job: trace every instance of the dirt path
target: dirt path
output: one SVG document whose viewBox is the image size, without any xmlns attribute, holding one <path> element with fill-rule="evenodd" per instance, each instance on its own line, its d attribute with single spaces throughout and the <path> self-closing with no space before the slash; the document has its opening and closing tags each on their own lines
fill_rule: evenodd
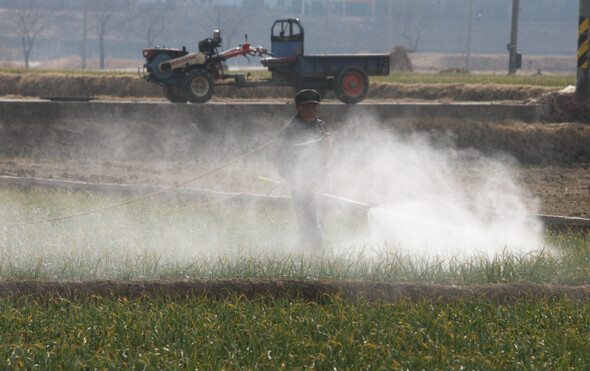
<svg viewBox="0 0 590 371">
<path fill-rule="evenodd" d="M 79 181 L 91 183 L 105 183 L 135 185 L 149 185 L 165 187 L 189 179 L 204 170 L 203 165 L 192 162 L 116 162 L 112 161 L 100 162 L 68 160 L 56 161 L 41 159 L 19 158 L 21 159 L 0 159 L 0 175 Z M 546 166 L 528 166 L 514 169 L 515 180 L 531 197 L 526 200 L 531 206 L 538 202 L 540 214 L 590 218 L 590 171 L 589 164 L 572 167 Z M 252 180 L 266 172 L 255 166 L 241 165 L 239 177 L 230 173 L 215 174 L 204 179 L 194 186 L 218 191 L 233 192 L 253 191 L 263 193 L 268 189 L 267 185 Z"/>
</svg>

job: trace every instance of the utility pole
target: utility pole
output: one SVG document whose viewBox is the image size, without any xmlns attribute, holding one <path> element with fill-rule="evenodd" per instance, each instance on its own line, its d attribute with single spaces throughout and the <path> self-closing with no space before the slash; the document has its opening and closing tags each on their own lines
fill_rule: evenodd
<svg viewBox="0 0 590 371">
<path fill-rule="evenodd" d="M 518 24 L 519 4 L 519 0 L 513 0 L 512 16 L 511 31 L 511 37 L 510 42 L 507 46 L 509 53 L 509 74 L 515 74 L 517 68 L 520 68 L 520 59 L 521 57 L 519 53 L 517 53 L 517 34 Z"/>
<path fill-rule="evenodd" d="M 392 6 L 393 1 L 389 1 L 387 2 L 388 10 L 388 47 L 390 51 L 393 51 L 393 40 L 392 36 L 393 30 L 393 4 Z"/>
<path fill-rule="evenodd" d="M 83 29 L 81 59 L 82 59 L 81 64 L 81 68 L 82 70 L 86 69 L 86 60 L 87 54 L 86 56 L 87 46 L 87 17 L 88 7 L 87 0 L 83 0 Z"/>
<path fill-rule="evenodd" d="M 590 33 L 589 29 L 590 15 L 590 0 L 580 0 L 579 15 L 578 41 L 577 64 L 577 72 L 576 93 L 583 96 L 590 96 L 589 56 L 589 41 Z"/>
<path fill-rule="evenodd" d="M 325 0 L 324 3 L 324 12 L 325 20 L 324 18 L 323 43 L 323 53 L 327 55 L 328 34 L 329 26 L 328 28 L 329 18 L 329 11 L 330 7 L 329 0 Z"/>
<path fill-rule="evenodd" d="M 470 0 L 469 16 L 468 29 L 467 45 L 466 50 L 466 71 L 469 72 L 470 70 L 470 65 L 471 43 L 472 38 L 473 10 L 473 4 L 474 0 Z"/>
</svg>

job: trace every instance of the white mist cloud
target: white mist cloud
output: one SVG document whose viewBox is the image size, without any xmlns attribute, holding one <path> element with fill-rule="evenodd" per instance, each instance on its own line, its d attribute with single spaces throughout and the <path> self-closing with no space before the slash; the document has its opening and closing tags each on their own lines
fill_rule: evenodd
<svg viewBox="0 0 590 371">
<path fill-rule="evenodd" d="M 512 175 L 514 162 L 508 157 L 489 158 L 474 150 L 461 150 L 454 148 L 451 138 L 440 134 L 402 134 L 392 129 L 380 128 L 367 117 L 353 122 L 341 131 L 337 138 L 339 146 L 335 151 L 333 165 L 334 171 L 332 192 L 376 206 L 368 214 L 373 243 L 416 257 L 439 258 L 466 258 L 483 255 L 492 256 L 508 252 L 520 254 L 542 250 L 542 224 L 529 216 L 538 212 L 525 201 L 531 198 L 515 183 Z"/>
</svg>

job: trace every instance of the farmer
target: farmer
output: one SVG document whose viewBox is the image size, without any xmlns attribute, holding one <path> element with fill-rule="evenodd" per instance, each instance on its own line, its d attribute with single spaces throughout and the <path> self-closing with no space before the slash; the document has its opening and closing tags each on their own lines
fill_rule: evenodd
<svg viewBox="0 0 590 371">
<path fill-rule="evenodd" d="M 322 250 L 322 230 L 316 192 L 320 192 L 327 184 L 327 165 L 329 158 L 331 143 L 331 137 L 327 131 L 325 122 L 317 118 L 321 97 L 319 93 L 312 89 L 302 89 L 295 96 L 295 108 L 297 113 L 280 131 L 278 137 L 278 152 L 277 157 L 279 174 L 292 186 L 291 195 L 298 223 L 298 234 L 297 247 L 307 252 L 316 253 Z"/>
</svg>

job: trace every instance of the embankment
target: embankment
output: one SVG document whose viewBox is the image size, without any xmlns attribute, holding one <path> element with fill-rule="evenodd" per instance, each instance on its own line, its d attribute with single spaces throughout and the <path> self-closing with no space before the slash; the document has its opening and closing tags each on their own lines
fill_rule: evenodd
<svg viewBox="0 0 590 371">
<path fill-rule="evenodd" d="M 162 88 L 136 76 L 118 75 L 16 74 L 0 73 L 0 96 L 43 97 L 100 97 L 123 98 L 153 98 L 165 100 Z M 546 87 L 509 85 L 445 84 L 400 84 L 371 82 L 367 99 L 409 99 L 459 101 L 500 101 L 504 100 L 519 101 L 539 98 L 544 94 L 559 89 Z M 283 99 L 291 101 L 293 93 L 292 87 L 272 87 L 238 88 L 228 85 L 217 85 L 215 89 L 214 97 L 218 99 L 230 98 L 245 99 Z"/>
<path fill-rule="evenodd" d="M 100 157 L 106 159 L 126 160 L 143 159 L 182 159 L 193 158 L 223 148 L 228 158 L 273 138 L 279 129 L 294 112 L 293 104 L 277 103 L 213 103 L 201 105 L 172 104 L 165 102 L 56 102 L 37 100 L 0 100 L 0 155 L 67 158 Z M 590 162 L 590 125 L 578 123 L 541 123 L 544 112 L 541 105 L 485 103 L 452 104 L 434 103 L 383 103 L 351 105 L 336 103 L 322 104 L 321 115 L 335 133 L 347 126 L 349 134 L 376 125 L 408 135 L 417 132 L 425 134 L 433 141 L 452 141 L 457 148 L 473 148 L 489 154 L 508 153 L 524 164 L 570 164 Z"/>
</svg>

